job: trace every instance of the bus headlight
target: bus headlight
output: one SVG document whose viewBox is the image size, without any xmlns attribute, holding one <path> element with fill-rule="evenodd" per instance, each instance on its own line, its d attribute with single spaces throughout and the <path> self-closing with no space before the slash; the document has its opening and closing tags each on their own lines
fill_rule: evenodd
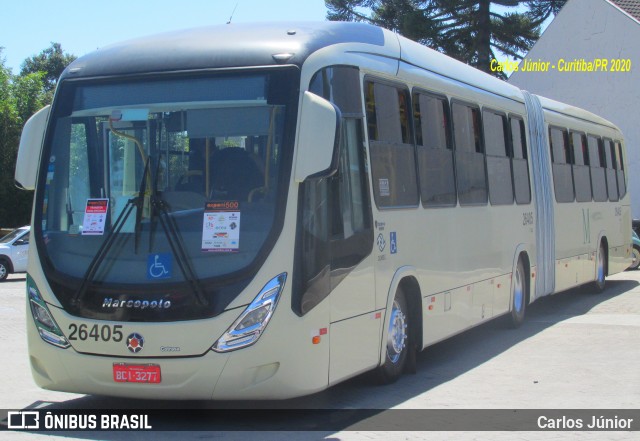
<svg viewBox="0 0 640 441">
<path fill-rule="evenodd" d="M 216 341 L 211 349 L 217 352 L 225 352 L 246 347 L 255 343 L 263 333 L 276 307 L 287 277 L 287 273 L 282 273 L 274 278 L 266 284 L 252 302 L 221 337 Z"/>
<path fill-rule="evenodd" d="M 35 324 L 42 339 L 48 343 L 61 348 L 69 348 L 70 344 L 51 315 L 45 302 L 41 297 L 35 284 L 31 278 L 27 275 L 27 289 L 30 308 Z"/>
</svg>

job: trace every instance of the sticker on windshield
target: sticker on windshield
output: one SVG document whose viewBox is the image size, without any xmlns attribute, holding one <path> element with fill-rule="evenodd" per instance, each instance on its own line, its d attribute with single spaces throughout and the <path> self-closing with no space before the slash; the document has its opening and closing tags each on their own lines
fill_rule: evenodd
<svg viewBox="0 0 640 441">
<path fill-rule="evenodd" d="M 148 270 L 147 275 L 147 279 L 151 280 L 158 279 L 164 279 L 172 277 L 172 255 L 169 253 L 159 253 L 157 254 L 152 254 L 148 255 L 147 266 Z"/>
<path fill-rule="evenodd" d="M 103 235 L 104 233 L 108 208 L 109 199 L 88 199 L 85 210 L 82 228 L 82 235 Z"/>
<path fill-rule="evenodd" d="M 239 203 L 236 201 L 212 201 L 205 204 L 203 226 L 202 247 L 202 251 L 209 252 L 236 252 L 239 250 L 240 228 L 240 216 Z"/>
</svg>

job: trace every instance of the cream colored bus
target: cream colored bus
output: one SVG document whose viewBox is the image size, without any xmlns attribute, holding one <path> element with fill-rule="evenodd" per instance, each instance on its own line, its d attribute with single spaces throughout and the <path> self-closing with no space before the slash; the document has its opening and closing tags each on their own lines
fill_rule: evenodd
<svg viewBox="0 0 640 441">
<path fill-rule="evenodd" d="M 233 399 L 284 398 L 312 393 L 369 370 L 377 370 L 382 380 L 390 383 L 415 362 L 415 352 L 496 317 L 507 316 L 514 325 L 522 324 L 527 306 L 540 297 L 587 283 L 604 290 L 605 276 L 624 270 L 630 262 L 631 223 L 623 136 L 614 125 L 586 111 L 534 96 L 388 31 L 363 24 L 326 22 L 317 24 L 231 25 L 176 32 L 110 46 L 74 61 L 61 76 L 53 104 L 33 116 L 23 131 L 15 181 L 35 194 L 27 283 L 28 342 L 33 377 L 42 388 L 71 392 L 157 399 Z"/>
</svg>

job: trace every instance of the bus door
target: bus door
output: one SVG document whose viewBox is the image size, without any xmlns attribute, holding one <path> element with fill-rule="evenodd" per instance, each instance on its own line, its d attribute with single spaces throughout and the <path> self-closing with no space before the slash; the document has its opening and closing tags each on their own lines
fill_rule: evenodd
<svg viewBox="0 0 640 441">
<path fill-rule="evenodd" d="M 376 319 L 375 308 L 375 289 L 372 218 L 368 187 L 369 183 L 362 132 L 362 120 L 353 118 L 344 118 L 342 124 L 339 171 L 330 184 L 331 204 L 331 227 L 332 231 L 331 244 L 331 345 L 329 383 L 333 383 L 353 373 L 366 370 L 376 365 L 379 358 L 379 335 L 381 318 Z"/>
<path fill-rule="evenodd" d="M 380 320 L 375 319 L 375 290 L 373 256 L 373 236 L 371 207 L 368 189 L 369 181 L 366 163 L 366 153 L 362 139 L 362 120 L 355 118 L 344 118 L 341 125 L 340 157 L 338 171 L 331 177 L 307 180 L 301 186 L 296 262 L 296 280 L 292 307 L 298 315 L 303 316 L 323 302 L 329 302 L 329 327 L 326 331 L 330 342 L 329 382 L 333 383 L 346 376 L 375 366 L 379 357 L 379 344 Z"/>
</svg>

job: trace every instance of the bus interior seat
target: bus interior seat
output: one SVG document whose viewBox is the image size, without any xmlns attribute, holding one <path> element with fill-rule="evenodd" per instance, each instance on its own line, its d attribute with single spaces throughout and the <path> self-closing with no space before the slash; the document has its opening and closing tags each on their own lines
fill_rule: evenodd
<svg viewBox="0 0 640 441">
<path fill-rule="evenodd" d="M 175 191 L 189 191 L 198 193 L 202 193 L 204 190 L 204 179 L 202 170 L 190 170 L 185 174 L 183 175 L 175 185 Z"/>
<path fill-rule="evenodd" d="M 260 168 L 256 162 L 247 151 L 241 148 L 230 147 L 221 150 L 217 155 L 213 165 L 212 188 L 211 199 L 217 199 L 247 201 L 251 191 L 264 185 L 264 175 Z"/>
<path fill-rule="evenodd" d="M 202 209 L 205 205 L 206 199 L 203 192 L 187 191 L 181 191 L 177 190 L 175 191 L 168 191 L 163 194 L 163 199 L 169 207 L 171 212 L 195 209 Z"/>
</svg>

